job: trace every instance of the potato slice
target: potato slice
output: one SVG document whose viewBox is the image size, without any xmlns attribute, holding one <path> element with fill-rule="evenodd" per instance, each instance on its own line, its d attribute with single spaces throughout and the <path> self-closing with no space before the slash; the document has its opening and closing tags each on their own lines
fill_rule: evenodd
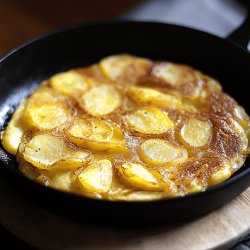
<svg viewBox="0 0 250 250">
<path fill-rule="evenodd" d="M 90 153 L 86 151 L 73 149 L 68 146 L 62 138 L 47 134 L 40 134 L 42 135 L 37 135 L 32 138 L 25 147 L 23 154 L 24 159 L 29 162 L 36 167 L 40 169 L 52 170 L 60 168 L 61 169 L 75 169 L 86 164 L 90 159 Z"/>
<path fill-rule="evenodd" d="M 186 149 L 175 146 L 164 140 L 160 139 L 151 139 L 144 141 L 141 145 L 141 146 L 139 154 L 140 159 L 145 163 L 157 166 L 173 166 L 183 162 L 187 159 L 188 154 Z"/>
<path fill-rule="evenodd" d="M 135 163 L 125 163 L 118 167 L 118 169 L 119 175 L 124 182 L 133 188 L 135 188 L 141 190 L 149 190 L 156 191 L 163 190 L 156 177 L 157 173 L 153 174 L 153 170 L 151 170 L 151 171 L 141 164 Z"/>
<path fill-rule="evenodd" d="M 138 103 L 154 105 L 161 107 L 165 107 L 177 109 L 184 109 L 192 111 L 196 110 L 193 106 L 182 103 L 181 99 L 178 97 L 173 95 L 167 94 L 157 90 L 151 88 L 134 86 L 129 88 L 127 94 L 129 98 Z"/>
<path fill-rule="evenodd" d="M 101 116 L 106 115 L 112 112 L 120 106 L 122 102 L 122 97 L 121 95 L 115 87 L 111 85 L 99 85 L 101 86 L 96 86 L 91 89 L 88 91 L 83 95 L 79 104 L 83 108 L 89 113 L 92 115 L 97 116 Z"/>
<path fill-rule="evenodd" d="M 71 114 L 71 110 L 65 105 L 61 103 L 44 103 L 42 104 L 35 104 L 27 107 L 26 110 L 24 119 L 27 124 L 32 127 L 34 127 L 40 130 L 48 130 L 53 129 L 63 124 L 69 119 Z"/>
<path fill-rule="evenodd" d="M 192 73 L 191 69 L 185 66 L 171 63 L 159 63 L 154 66 L 152 70 L 152 75 L 158 78 L 160 78 L 164 80 L 170 84 L 175 86 L 176 85 L 180 85 L 186 82 L 192 81 L 196 78 L 195 77 Z"/>
<path fill-rule="evenodd" d="M 108 160 L 101 160 L 93 163 L 84 169 L 78 177 L 79 182 L 82 189 L 89 192 L 106 193 L 110 190 L 112 183 L 113 174 L 113 170 L 112 163 Z"/>
<path fill-rule="evenodd" d="M 128 149 L 126 149 L 124 137 L 122 131 L 118 127 L 111 123 L 106 121 L 102 121 L 101 119 L 97 118 L 91 118 L 87 119 L 77 118 L 69 128 L 66 132 L 66 134 L 69 140 L 78 146 L 83 148 L 87 148 L 92 150 L 96 152 L 102 151 L 111 152 L 124 152 Z"/>
<path fill-rule="evenodd" d="M 28 98 L 29 102 L 29 106 L 31 104 L 37 103 L 36 104 L 40 103 L 53 102 L 57 101 L 56 95 L 54 91 L 50 88 L 46 86 L 40 86 L 35 92 L 31 94 L 32 95 Z"/>
<path fill-rule="evenodd" d="M 125 74 L 127 70 L 131 67 L 136 67 L 137 69 L 137 73 L 143 73 L 143 69 L 149 64 L 149 60 L 142 58 L 137 57 L 126 54 L 121 54 L 117 55 L 111 56 L 105 58 L 100 61 L 99 66 L 104 75 L 108 77 L 113 80 L 114 80 L 118 79 L 121 75 Z"/>
<path fill-rule="evenodd" d="M 4 131 L 2 135 L 2 144 L 6 151 L 10 153 L 11 154 L 15 155 L 17 152 L 18 147 L 21 142 L 21 140 L 24 130 L 23 131 L 22 119 L 26 105 L 27 102 L 26 101 L 22 101 L 14 113 L 10 122 Z"/>
<path fill-rule="evenodd" d="M 167 114 L 159 109 L 155 108 L 143 108 L 136 111 L 128 113 L 125 118 L 128 125 L 134 130 L 141 133 L 150 134 L 160 134 L 165 132 L 168 130 L 172 129 L 174 126 L 173 122 L 170 119 Z"/>
<path fill-rule="evenodd" d="M 66 72 L 60 73 L 54 76 L 50 79 L 50 83 L 51 87 L 57 91 L 70 97 L 76 97 L 83 93 L 89 88 L 90 84 L 85 78 L 75 71 L 70 71 Z"/>
<path fill-rule="evenodd" d="M 53 175 L 49 180 L 49 184 L 50 186 L 60 190 L 66 191 L 70 191 L 71 188 L 73 183 L 72 172 L 70 171 L 64 171 L 62 172 L 58 172 Z"/>
<path fill-rule="evenodd" d="M 191 146 L 196 147 L 200 147 L 206 145 L 209 141 L 212 135 L 212 124 L 208 121 L 203 121 L 199 119 L 194 118 L 190 118 L 181 129 L 180 132 L 182 139 Z"/>
<path fill-rule="evenodd" d="M 240 124 L 244 128 L 248 129 L 250 125 L 249 117 L 248 116 L 246 112 L 243 107 L 242 107 L 238 105 L 234 108 L 234 116 L 236 119 Z"/>
<path fill-rule="evenodd" d="M 230 166 L 227 164 L 225 164 L 222 168 L 211 175 L 209 179 L 209 186 L 211 185 L 215 185 L 220 183 L 226 180 L 231 177 L 232 172 L 230 170 Z"/>
</svg>

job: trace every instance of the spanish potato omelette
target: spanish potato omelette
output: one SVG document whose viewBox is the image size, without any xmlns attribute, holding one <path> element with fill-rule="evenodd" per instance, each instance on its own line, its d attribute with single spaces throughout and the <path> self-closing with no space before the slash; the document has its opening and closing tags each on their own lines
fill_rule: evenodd
<svg viewBox="0 0 250 250">
<path fill-rule="evenodd" d="M 249 117 L 241 106 L 231 97 L 223 92 L 218 81 L 188 66 L 165 61 L 156 61 L 125 54 L 105 57 L 97 64 L 56 74 L 44 82 L 26 99 L 21 102 L 2 134 L 2 144 L 9 153 L 16 155 L 20 171 L 28 177 L 50 187 L 95 198 L 130 201 L 145 200 L 154 200 L 187 195 L 191 193 L 202 191 L 227 179 L 243 165 L 249 150 Z"/>
</svg>

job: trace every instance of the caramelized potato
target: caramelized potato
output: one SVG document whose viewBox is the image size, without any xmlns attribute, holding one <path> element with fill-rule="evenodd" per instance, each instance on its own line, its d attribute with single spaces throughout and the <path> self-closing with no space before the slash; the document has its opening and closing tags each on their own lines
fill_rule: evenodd
<svg viewBox="0 0 250 250">
<path fill-rule="evenodd" d="M 212 135 L 212 126 L 210 122 L 208 121 L 204 121 L 194 118 L 192 118 L 188 120 L 182 128 L 180 132 L 181 135 L 183 140 L 189 145 L 193 147 L 200 147 L 206 145 L 209 141 Z"/>
<path fill-rule="evenodd" d="M 35 135 L 30 141 L 29 141 L 25 147 L 23 154 L 24 159 L 31 164 L 39 169 L 53 170 L 54 169 L 75 169 L 86 164 L 90 159 L 90 153 L 87 151 L 70 148 L 62 138 L 55 136 L 47 134 Z"/>
<path fill-rule="evenodd" d="M 179 97 L 169 94 L 164 93 L 154 89 L 146 87 L 137 87 L 134 86 L 129 88 L 127 93 L 130 99 L 131 99 L 136 102 L 144 104 L 153 105 L 160 107 L 164 107 L 178 109 L 186 109 L 191 111 L 195 111 L 195 109 L 193 106 L 182 103 L 181 99 Z"/>
<path fill-rule="evenodd" d="M 80 185 L 80 186 L 84 191 L 98 193 L 107 193 L 110 189 L 112 184 L 113 172 L 112 163 L 108 160 L 101 160 L 95 162 L 91 164 L 87 167 L 79 174 L 78 178 Z"/>
<path fill-rule="evenodd" d="M 117 80 L 120 76 L 128 74 L 130 69 L 132 68 L 136 68 L 136 72 L 138 76 L 139 76 L 145 72 L 145 67 L 146 69 L 149 64 L 149 60 L 142 58 L 135 57 L 127 54 L 119 54 L 121 55 L 110 56 L 105 58 L 101 60 L 99 64 L 100 68 L 104 75 L 108 77 L 113 80 Z"/>
<path fill-rule="evenodd" d="M 46 103 L 52 103 L 65 102 L 67 99 L 67 97 L 66 97 L 59 92 L 51 88 L 46 84 L 47 85 L 43 84 L 40 86 L 39 86 L 37 90 L 33 93 L 31 95 L 27 100 L 27 109 L 32 105 L 36 105 Z"/>
<path fill-rule="evenodd" d="M 54 90 L 61 92 L 61 93 L 73 98 L 77 97 L 81 94 L 83 93 L 89 88 L 90 84 L 85 78 L 75 71 L 70 71 L 66 72 L 60 73 L 54 76 L 50 79 L 50 84 Z"/>
<path fill-rule="evenodd" d="M 118 127 L 111 123 L 97 118 L 93 118 L 85 119 L 77 118 L 69 128 L 66 132 L 68 139 L 76 145 L 80 147 L 90 149 L 97 152 L 103 151 L 108 152 L 122 152 L 126 151 L 126 148 L 123 133 Z"/>
<path fill-rule="evenodd" d="M 42 104 L 36 104 L 29 106 L 25 113 L 25 120 L 30 127 L 34 127 L 40 130 L 48 130 L 53 129 L 62 125 L 67 121 L 68 121 L 71 115 L 71 110 L 65 105 L 61 103 L 44 103 Z"/>
<path fill-rule="evenodd" d="M 59 172 L 53 175 L 50 180 L 49 183 L 50 186 L 57 189 L 65 191 L 70 191 L 71 188 L 73 183 L 74 179 L 72 176 L 72 172 L 70 171 L 66 171 L 64 172 Z"/>
<path fill-rule="evenodd" d="M 153 171 L 148 169 L 144 166 L 140 164 L 136 163 L 125 163 L 118 167 L 119 174 L 123 181 L 132 187 L 141 190 L 147 190 L 158 191 L 163 189 L 155 176 L 155 175 L 157 175 L 156 171 L 153 175 Z"/>
<path fill-rule="evenodd" d="M 209 180 L 209 185 L 214 185 L 222 182 L 228 179 L 232 174 L 231 170 L 230 172 L 230 168 L 229 166 L 225 164 L 225 166 L 224 166 L 219 170 L 212 174 Z"/>
<path fill-rule="evenodd" d="M 128 125 L 134 130 L 141 133 L 150 134 L 160 134 L 165 132 L 173 128 L 174 126 L 173 122 L 170 119 L 167 114 L 159 109 L 155 108 L 144 108 L 128 113 L 125 118 Z"/>
<path fill-rule="evenodd" d="M 195 79 L 194 74 L 188 67 L 171 63 L 163 63 L 165 62 L 157 64 L 153 67 L 152 74 L 152 75 L 158 78 L 160 78 L 164 80 L 168 83 L 172 85 L 178 85 L 182 84 L 186 82 L 192 81 Z"/>
<path fill-rule="evenodd" d="M 188 156 L 187 150 L 186 149 L 175 146 L 164 140 L 158 139 L 150 139 L 145 141 L 141 144 L 140 153 L 139 155 L 141 160 L 145 163 L 148 164 L 155 166 L 165 166 L 169 165 L 172 166 L 182 162 L 186 160 Z"/>
<path fill-rule="evenodd" d="M 26 101 L 23 101 L 19 106 L 13 115 L 11 120 L 5 130 L 2 135 L 2 144 L 5 149 L 11 154 L 16 154 L 17 152 L 18 147 L 21 142 L 21 139 L 24 132 L 24 129 L 22 121 L 24 112 L 26 105 Z"/>
<path fill-rule="evenodd" d="M 110 85 L 100 85 L 102 86 L 98 86 L 94 87 L 88 91 L 83 95 L 81 99 L 80 106 L 84 109 L 90 114 L 96 116 L 101 116 L 106 115 L 112 112 L 120 106 L 122 102 L 122 97 L 121 95 L 115 87 Z"/>
</svg>

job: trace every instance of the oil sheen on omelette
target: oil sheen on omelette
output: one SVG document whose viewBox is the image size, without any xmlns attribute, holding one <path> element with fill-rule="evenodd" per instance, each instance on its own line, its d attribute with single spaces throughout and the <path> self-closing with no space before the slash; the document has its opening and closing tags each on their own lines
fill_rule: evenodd
<svg viewBox="0 0 250 250">
<path fill-rule="evenodd" d="M 26 99 L 21 102 L 2 134 L 2 144 L 9 153 L 16 155 L 20 170 L 25 176 L 50 187 L 94 198 L 126 201 L 155 200 L 186 195 L 192 193 L 206 190 L 210 186 L 223 182 L 242 166 L 249 151 L 249 117 L 241 106 L 230 96 L 222 92 L 220 84 L 214 79 L 188 66 L 164 61 L 156 61 L 124 54 L 105 57 L 97 64 L 57 74 L 45 81 Z"/>
</svg>

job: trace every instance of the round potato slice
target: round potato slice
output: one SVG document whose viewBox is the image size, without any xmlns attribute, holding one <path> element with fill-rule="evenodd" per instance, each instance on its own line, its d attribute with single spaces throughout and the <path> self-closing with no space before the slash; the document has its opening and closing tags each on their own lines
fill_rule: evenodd
<svg viewBox="0 0 250 250">
<path fill-rule="evenodd" d="M 24 132 L 22 121 L 25 108 L 26 104 L 26 101 L 23 101 L 18 107 L 14 113 L 10 122 L 4 131 L 2 135 L 2 144 L 6 151 L 10 153 L 11 154 L 15 155 L 17 152 L 18 147 L 21 142 L 21 139 Z"/>
<path fill-rule="evenodd" d="M 209 185 L 215 185 L 220 183 L 226 180 L 232 175 L 232 171 L 230 171 L 230 166 L 227 164 L 225 164 L 222 168 L 211 175 L 209 179 Z"/>
<path fill-rule="evenodd" d="M 139 154 L 140 159 L 145 163 L 157 166 L 173 166 L 180 163 L 185 161 L 187 159 L 188 155 L 188 154 L 186 149 L 175 146 L 164 140 L 160 139 L 151 139 L 144 141 L 141 145 L 141 146 Z"/>
<path fill-rule="evenodd" d="M 200 147 L 206 145 L 209 141 L 212 135 L 212 124 L 208 121 L 203 121 L 199 119 L 194 118 L 190 118 L 181 129 L 180 132 L 182 138 L 185 142 L 191 146 L 196 147 Z"/>
<path fill-rule="evenodd" d="M 91 89 L 84 94 L 81 98 L 80 105 L 83 108 L 89 113 L 92 115 L 97 116 L 101 116 L 106 115 L 113 112 L 116 109 L 122 104 L 122 97 L 121 95 L 115 87 L 111 85 L 99 85 L 101 86 L 96 86 Z"/>
<path fill-rule="evenodd" d="M 89 87 L 89 82 L 85 79 L 80 74 L 75 71 L 70 71 L 66 72 L 60 73 L 54 76 L 50 79 L 50 84 L 52 88 L 70 97 L 76 97 L 85 92 Z"/>
<path fill-rule="evenodd" d="M 86 164 L 90 159 L 90 153 L 86 151 L 73 149 L 68 146 L 62 138 L 47 134 L 42 134 L 33 137 L 28 143 L 25 147 L 23 154 L 24 159 L 29 162 L 36 167 L 40 169 L 52 170 L 53 169 L 75 169 Z"/>
<path fill-rule="evenodd" d="M 151 88 L 134 86 L 129 88 L 127 94 L 130 99 L 138 103 L 154 105 L 161 107 L 165 107 L 177 109 L 183 109 L 193 111 L 197 110 L 192 106 L 187 104 L 182 103 L 181 99 L 178 97 L 173 95 L 167 94 L 157 90 Z"/>
<path fill-rule="evenodd" d="M 144 73 L 145 66 L 149 65 L 149 60 L 147 60 L 143 58 L 135 57 L 130 55 L 124 54 L 119 54 L 121 55 L 110 56 L 105 58 L 100 61 L 99 66 L 104 75 L 110 78 L 110 79 L 114 80 L 118 79 L 121 75 L 125 74 L 127 70 L 131 67 L 136 67 L 137 74 Z"/>
<path fill-rule="evenodd" d="M 79 174 L 78 178 L 80 185 L 81 188 L 85 191 L 89 192 L 106 193 L 110 190 L 112 184 L 113 172 L 112 163 L 108 160 L 101 160 L 93 163 L 87 167 Z"/>
<path fill-rule="evenodd" d="M 125 163 L 118 167 L 118 169 L 119 175 L 124 182 L 133 188 L 135 188 L 141 190 L 149 190 L 156 191 L 163 190 L 156 177 L 154 176 L 158 173 L 155 173 L 155 175 L 148 169 L 144 166 L 140 164 L 136 163 Z"/>
<path fill-rule="evenodd" d="M 71 110 L 65 105 L 61 103 L 44 103 L 42 104 L 35 104 L 27 107 L 26 110 L 24 119 L 27 124 L 31 127 L 34 127 L 40 130 L 48 130 L 53 129 L 64 124 L 70 117 L 71 115 Z"/>
<path fill-rule="evenodd" d="M 173 122 L 170 119 L 167 114 L 159 109 L 155 108 L 143 108 L 136 111 L 128 113 L 125 118 L 128 125 L 134 130 L 141 133 L 150 134 L 160 134 L 165 132 L 173 128 L 174 126 Z"/>
<path fill-rule="evenodd" d="M 180 85 L 186 82 L 192 81 L 196 78 L 195 77 L 192 73 L 192 72 L 188 67 L 171 63 L 159 63 L 154 66 L 152 70 L 152 75 L 158 78 L 160 78 L 164 80 L 168 83 L 172 85 Z"/>
<path fill-rule="evenodd" d="M 77 118 L 69 128 L 66 132 L 68 139 L 76 145 L 83 148 L 87 148 L 92 150 L 96 152 L 100 151 L 111 152 L 126 152 L 126 148 L 123 134 L 121 130 L 116 126 L 107 121 L 103 121 L 98 118 L 93 118 L 85 119 Z"/>
<path fill-rule="evenodd" d="M 56 95 L 58 94 L 52 89 L 46 86 L 41 86 L 33 93 L 32 93 L 28 100 L 29 100 L 29 105 L 34 104 L 49 103 L 53 102 L 57 102 L 60 95 Z"/>
</svg>

